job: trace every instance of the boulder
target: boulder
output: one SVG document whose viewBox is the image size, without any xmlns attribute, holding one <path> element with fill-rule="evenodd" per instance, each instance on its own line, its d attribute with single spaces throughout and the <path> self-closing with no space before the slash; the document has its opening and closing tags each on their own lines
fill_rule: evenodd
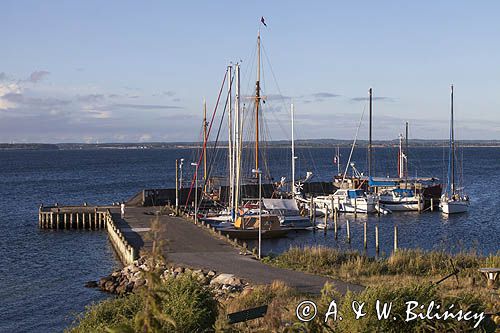
<svg viewBox="0 0 500 333">
<path fill-rule="evenodd" d="M 212 279 L 210 283 L 210 285 L 221 285 L 238 286 L 242 284 L 241 279 L 237 278 L 232 274 L 219 274 L 219 275 Z"/>
<path fill-rule="evenodd" d="M 90 288 L 97 288 L 99 285 L 97 281 L 89 281 L 85 283 L 85 287 Z"/>
</svg>

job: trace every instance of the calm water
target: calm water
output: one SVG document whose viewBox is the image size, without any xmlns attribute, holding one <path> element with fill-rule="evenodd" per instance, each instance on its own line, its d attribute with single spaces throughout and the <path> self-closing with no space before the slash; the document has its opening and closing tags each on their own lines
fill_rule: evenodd
<svg viewBox="0 0 500 333">
<path fill-rule="evenodd" d="M 60 332 L 71 323 L 75 314 L 82 311 L 87 304 L 108 297 L 96 290 L 83 288 L 85 282 L 106 275 L 119 264 L 104 232 L 52 231 L 39 230 L 37 223 L 37 208 L 40 203 L 80 204 L 84 201 L 93 204 L 106 204 L 128 198 L 143 188 L 174 186 L 175 158 L 185 158 L 184 178 L 189 179 L 192 173 L 190 162 L 195 160 L 195 150 L 106 150 L 84 151 L 0 151 L 0 282 L 0 332 Z M 368 218 L 370 241 L 373 237 L 373 225 L 378 222 L 380 227 L 381 251 L 389 252 L 392 245 L 392 232 L 395 222 L 399 227 L 399 247 L 442 248 L 452 251 L 471 248 L 483 253 L 497 252 L 500 247 L 500 225 L 496 219 L 500 214 L 500 204 L 495 195 L 500 185 L 500 148 L 465 148 L 464 153 L 464 184 L 473 202 L 469 213 L 447 218 L 437 212 L 392 214 L 378 219 L 375 215 Z M 339 220 L 342 226 L 347 218 L 352 222 L 352 245 L 345 243 L 345 228 L 341 229 L 339 239 L 335 241 L 332 233 L 297 233 L 286 239 L 264 242 L 264 251 L 280 252 L 292 245 L 320 244 L 336 247 L 362 248 L 362 223 L 367 219 L 360 214 L 355 221 L 353 216 L 345 215 Z M 328 180 L 336 169 L 332 164 L 333 149 L 298 149 L 297 175 L 303 176 L 309 170 L 316 174 L 316 180 Z M 410 171 L 411 175 L 443 177 L 445 151 L 441 148 L 412 149 Z M 269 168 L 276 179 L 289 174 L 290 156 L 288 149 L 270 149 L 266 152 Z M 376 175 L 395 175 L 396 149 L 377 149 L 375 153 Z M 360 170 L 364 169 L 366 157 L 363 149 L 355 152 L 353 159 Z M 226 157 L 220 150 L 214 160 L 222 161 Z M 349 153 L 347 149 L 341 149 L 342 159 L 346 160 Z M 222 173 L 222 166 L 214 169 Z"/>
</svg>

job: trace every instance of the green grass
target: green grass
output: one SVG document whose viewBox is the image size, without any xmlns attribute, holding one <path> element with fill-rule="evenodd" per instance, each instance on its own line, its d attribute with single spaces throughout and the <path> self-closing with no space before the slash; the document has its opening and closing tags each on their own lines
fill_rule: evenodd
<svg viewBox="0 0 500 333">
<path fill-rule="evenodd" d="M 460 253 L 453 255 L 440 251 L 424 251 L 419 249 L 405 250 L 399 250 L 386 258 L 378 259 L 368 257 L 356 251 L 341 251 L 337 249 L 318 246 L 301 248 L 294 247 L 274 258 L 266 258 L 266 262 L 276 266 L 347 279 L 359 277 L 367 277 L 383 275 L 407 275 L 423 277 L 431 277 L 448 274 L 453 271 L 453 266 L 466 273 L 471 274 L 471 269 L 476 269 L 480 267 L 500 267 L 500 253 L 485 258 L 478 256 L 474 253 Z"/>
<path fill-rule="evenodd" d="M 66 331 L 71 333 L 116 332 L 142 332 L 142 328 L 137 325 L 152 318 L 144 318 L 144 308 L 146 304 L 146 297 L 150 296 L 157 300 L 156 304 L 159 304 L 154 320 L 157 327 L 156 332 L 207 332 L 212 331 L 218 312 L 218 303 L 213 297 L 211 291 L 199 282 L 196 277 L 189 275 L 184 275 L 177 278 L 171 278 L 157 287 L 151 295 L 146 296 L 146 291 L 122 297 L 107 300 L 87 307 L 86 312 L 77 319 L 73 327 Z M 156 313 L 153 310 L 148 313 Z"/>
</svg>

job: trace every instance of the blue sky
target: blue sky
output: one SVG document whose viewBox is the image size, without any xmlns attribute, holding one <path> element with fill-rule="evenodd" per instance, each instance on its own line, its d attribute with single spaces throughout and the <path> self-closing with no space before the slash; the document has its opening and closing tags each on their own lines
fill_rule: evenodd
<svg viewBox="0 0 500 333">
<path fill-rule="evenodd" d="M 394 139 L 403 130 L 405 121 L 409 121 L 411 138 L 446 138 L 448 133 L 449 85 L 454 82 L 458 137 L 464 139 L 500 139 L 500 64 L 500 24 L 497 19 L 500 3 L 493 1 L 472 2 L 466 1 L 351 1 L 211 1 L 1 1 L 0 13 L 0 142 L 98 142 L 143 141 L 193 141 L 199 138 L 203 97 L 207 99 L 209 110 L 213 108 L 226 66 L 242 59 L 242 90 L 249 95 L 253 89 L 256 34 L 261 16 L 265 16 L 268 28 L 261 27 L 264 50 L 264 94 L 269 96 L 282 95 L 282 100 L 269 99 L 263 109 L 270 139 L 289 139 L 289 104 L 292 99 L 296 107 L 296 126 L 299 138 L 353 138 L 370 87 L 374 88 L 374 139 Z M 362 125 L 360 138 L 366 138 L 366 120 Z"/>
</svg>

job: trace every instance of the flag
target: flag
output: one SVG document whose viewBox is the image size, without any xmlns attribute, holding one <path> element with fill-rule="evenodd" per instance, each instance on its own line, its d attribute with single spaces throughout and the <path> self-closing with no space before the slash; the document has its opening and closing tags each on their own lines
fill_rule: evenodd
<svg viewBox="0 0 500 333">
<path fill-rule="evenodd" d="M 265 22 L 264 17 L 261 17 L 261 22 L 266 28 L 267 26 Z"/>
</svg>

